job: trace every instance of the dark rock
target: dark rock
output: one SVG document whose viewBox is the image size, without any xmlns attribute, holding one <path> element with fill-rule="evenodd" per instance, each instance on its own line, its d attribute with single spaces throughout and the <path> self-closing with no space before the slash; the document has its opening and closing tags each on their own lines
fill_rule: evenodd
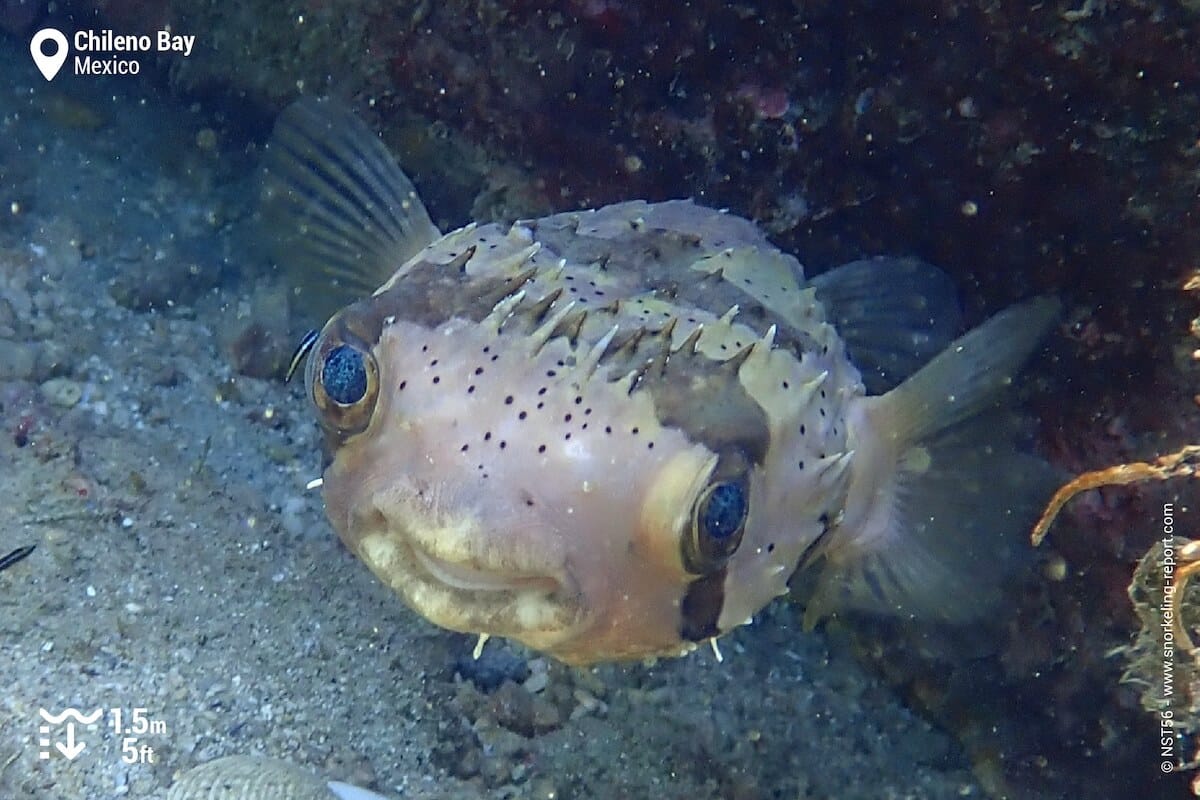
<svg viewBox="0 0 1200 800">
<path fill-rule="evenodd" d="M 506 681 L 521 683 L 529 676 L 530 672 L 525 659 L 506 647 L 493 645 L 484 649 L 477 659 L 470 654 L 466 654 L 457 659 L 454 665 L 454 673 L 470 681 L 482 691 L 490 692 L 498 688 Z"/>
</svg>

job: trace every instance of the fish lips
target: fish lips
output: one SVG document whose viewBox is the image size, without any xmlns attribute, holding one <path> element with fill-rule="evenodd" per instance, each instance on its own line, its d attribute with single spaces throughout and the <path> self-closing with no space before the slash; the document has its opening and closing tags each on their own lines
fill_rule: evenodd
<svg viewBox="0 0 1200 800">
<path fill-rule="evenodd" d="M 547 650 L 578 635 L 593 618 L 578 584 L 565 563 L 555 563 L 551 553 L 539 552 L 521 561 L 490 557 L 486 543 L 489 532 L 468 517 L 450 521 L 440 518 L 436 524 L 422 515 L 414 515 L 412 503 L 397 503 L 395 490 L 385 490 L 366 499 L 345 517 L 349 525 L 338 534 L 372 571 L 402 597 L 409 606 L 439 626 L 465 633 L 482 633 L 517 639 L 536 649 Z"/>
</svg>

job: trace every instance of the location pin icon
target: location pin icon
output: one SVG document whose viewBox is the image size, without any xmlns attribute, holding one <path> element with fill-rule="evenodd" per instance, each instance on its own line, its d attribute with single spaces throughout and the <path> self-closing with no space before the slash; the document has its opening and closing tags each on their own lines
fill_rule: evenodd
<svg viewBox="0 0 1200 800">
<path fill-rule="evenodd" d="M 68 58 L 68 41 L 64 34 L 54 28 L 46 28 L 39 31 L 33 36 L 30 46 L 31 55 L 37 67 L 47 81 L 52 80 L 60 70 Z M 56 48 L 53 54 L 47 55 L 43 50 L 43 45 L 47 42 L 53 42 Z"/>
</svg>

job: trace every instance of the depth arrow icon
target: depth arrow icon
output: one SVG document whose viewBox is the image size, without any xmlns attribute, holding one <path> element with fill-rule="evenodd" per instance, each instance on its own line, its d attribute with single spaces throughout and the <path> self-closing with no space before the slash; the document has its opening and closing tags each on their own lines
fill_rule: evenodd
<svg viewBox="0 0 1200 800">
<path fill-rule="evenodd" d="M 66 728 L 66 743 L 59 742 L 55 742 L 55 746 L 64 757 L 69 760 L 74 760 L 85 748 L 87 743 L 75 741 L 75 724 L 72 722 L 68 722 Z"/>
</svg>

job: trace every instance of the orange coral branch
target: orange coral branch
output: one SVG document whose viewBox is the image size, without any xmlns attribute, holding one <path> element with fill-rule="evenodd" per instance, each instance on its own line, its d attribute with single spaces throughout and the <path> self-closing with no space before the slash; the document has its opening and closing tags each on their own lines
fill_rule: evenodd
<svg viewBox="0 0 1200 800">
<path fill-rule="evenodd" d="M 1062 508 L 1075 496 L 1085 491 L 1105 486 L 1123 485 L 1150 480 L 1166 480 L 1178 477 L 1194 477 L 1200 463 L 1200 445 L 1188 445 L 1175 453 L 1157 458 L 1153 463 L 1141 462 L 1120 465 L 1081 474 L 1058 490 L 1052 498 L 1032 531 L 1031 540 L 1035 547 L 1041 544 Z"/>
</svg>

